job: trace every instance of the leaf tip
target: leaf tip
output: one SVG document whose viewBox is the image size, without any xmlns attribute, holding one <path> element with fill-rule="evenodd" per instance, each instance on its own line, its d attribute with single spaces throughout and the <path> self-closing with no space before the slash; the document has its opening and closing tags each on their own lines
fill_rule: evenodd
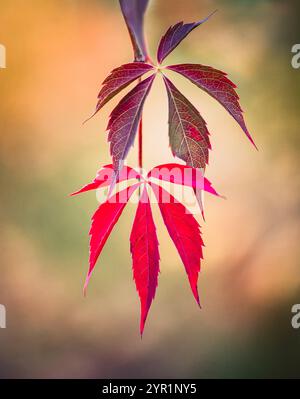
<svg viewBox="0 0 300 399">
<path fill-rule="evenodd" d="M 253 139 L 249 133 L 245 133 L 247 134 L 247 136 L 254 147 L 258 152 L 259 150 Z"/>
<path fill-rule="evenodd" d="M 256 150 L 258 151 L 258 148 L 255 143 L 254 140 L 248 130 L 244 122 L 242 125 L 241 123 L 241 126 L 244 131 L 244 132 Z"/>
<path fill-rule="evenodd" d="M 83 291 L 83 296 L 86 297 L 87 295 L 87 291 L 89 282 L 91 275 L 92 274 L 88 273 L 84 284 Z"/>
<path fill-rule="evenodd" d="M 145 322 L 145 320 L 141 319 L 140 324 L 140 336 L 141 340 L 142 340 L 144 332 Z"/>
<path fill-rule="evenodd" d="M 82 126 L 83 126 L 95 116 L 99 110 L 97 108 L 96 111 L 90 116 L 82 122 Z"/>
<path fill-rule="evenodd" d="M 85 299 L 87 296 L 87 288 L 85 285 L 83 289 L 83 295 Z"/>
</svg>

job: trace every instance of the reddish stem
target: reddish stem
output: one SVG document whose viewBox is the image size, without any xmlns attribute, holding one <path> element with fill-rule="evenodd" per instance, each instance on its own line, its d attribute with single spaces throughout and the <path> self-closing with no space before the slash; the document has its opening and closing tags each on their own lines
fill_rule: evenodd
<svg viewBox="0 0 300 399">
<path fill-rule="evenodd" d="M 142 114 L 141 117 L 139 124 L 138 133 L 138 165 L 140 173 L 142 176 L 143 160 L 143 129 Z M 139 186 L 139 197 L 141 194 L 141 189 Z M 138 81 L 139 81 L 140 84 L 141 80 L 141 76 Z"/>
<path fill-rule="evenodd" d="M 142 117 L 139 124 L 138 141 L 138 165 L 140 170 L 140 174 L 142 172 L 143 164 L 143 126 Z"/>
</svg>

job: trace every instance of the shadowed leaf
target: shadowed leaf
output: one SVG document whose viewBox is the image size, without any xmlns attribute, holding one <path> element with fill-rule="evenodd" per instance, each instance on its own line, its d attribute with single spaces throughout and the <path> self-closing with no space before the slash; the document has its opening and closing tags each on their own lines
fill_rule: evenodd
<svg viewBox="0 0 300 399">
<path fill-rule="evenodd" d="M 109 130 L 108 140 L 110 143 L 110 150 L 113 160 L 115 177 L 112 183 L 112 187 L 114 185 L 122 168 L 130 148 L 133 145 L 137 130 L 140 121 L 144 103 L 153 82 L 155 75 L 153 75 L 141 82 L 123 98 L 112 112 L 110 118 L 107 129 Z"/>
<path fill-rule="evenodd" d="M 135 62 L 126 64 L 125 64 L 113 70 L 107 78 L 103 81 L 101 90 L 98 96 L 98 101 L 95 112 L 89 119 L 93 117 L 103 106 L 122 90 L 134 81 L 139 78 L 146 73 L 153 70 L 153 66 L 145 63 Z"/>
<path fill-rule="evenodd" d="M 206 125 L 206 123 L 197 110 L 179 91 L 173 84 L 171 81 L 164 76 L 164 80 L 168 95 L 169 105 L 169 136 L 170 144 L 173 154 L 186 162 L 186 164 L 194 168 L 205 168 L 205 166 L 208 162 L 208 155 L 210 147 L 209 134 Z"/>
<path fill-rule="evenodd" d="M 228 79 L 226 73 L 208 66 L 197 64 L 180 64 L 176 65 L 167 66 L 167 69 L 177 72 L 188 79 L 197 86 L 205 91 L 219 102 L 232 116 L 238 123 L 254 146 L 256 146 L 246 127 L 242 110 L 239 103 L 239 97 L 235 90 L 236 86 L 232 81 Z"/>
<path fill-rule="evenodd" d="M 172 51 L 173 51 L 190 32 L 208 20 L 216 11 L 215 11 L 204 19 L 200 21 L 192 23 L 186 23 L 180 22 L 175 25 L 170 27 L 160 41 L 157 53 L 157 59 L 160 64 Z"/>
</svg>

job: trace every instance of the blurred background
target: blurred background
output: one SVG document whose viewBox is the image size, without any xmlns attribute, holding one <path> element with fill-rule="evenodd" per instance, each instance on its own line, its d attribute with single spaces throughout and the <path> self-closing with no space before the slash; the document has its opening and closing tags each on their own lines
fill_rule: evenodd
<svg viewBox="0 0 300 399">
<path fill-rule="evenodd" d="M 87 298 L 81 294 L 88 265 L 88 234 L 90 218 L 97 206 L 96 194 L 92 192 L 72 199 L 68 194 L 94 178 L 97 168 L 110 161 L 105 129 L 110 112 L 121 96 L 109 103 L 91 122 L 82 126 L 82 122 L 93 110 L 101 83 L 111 69 L 132 60 L 131 44 L 117 0 L 2 0 L 0 7 L 0 42 L 7 48 L 7 69 L 0 69 L 0 177 L 1 181 L 0 280 L 0 303 L 7 307 L 7 328 L 0 330 L 0 377 L 18 378 L 163 378 L 300 377 L 300 331 L 291 327 L 291 305 L 300 303 L 299 192 L 300 135 L 299 131 L 300 71 L 291 67 L 291 47 L 300 41 L 299 23 L 300 7 L 298 1 L 274 0 L 151 0 L 146 19 L 146 36 L 153 57 L 160 37 L 170 25 L 182 20 L 189 22 L 201 19 L 217 8 L 218 12 L 210 21 L 193 32 L 167 59 L 168 63 L 191 62 L 211 65 L 227 72 L 237 86 L 248 127 L 260 151 L 255 151 L 235 122 L 218 103 L 187 81 L 170 73 L 175 83 L 201 112 L 208 123 L 213 149 L 206 175 L 228 200 L 205 196 L 206 223 L 201 222 L 204 241 L 206 245 L 199 285 L 202 307 L 200 312 L 192 297 L 183 266 L 154 207 L 160 243 L 161 267 L 158 291 L 150 312 L 143 339 L 139 338 L 139 302 L 132 276 L 128 239 L 136 206 L 129 204 L 105 247 L 91 281 Z M 156 79 L 144 111 L 144 167 L 173 161 L 168 145 L 167 124 L 167 100 L 161 79 Z M 136 145 L 128 160 L 129 165 L 137 165 Z"/>
</svg>

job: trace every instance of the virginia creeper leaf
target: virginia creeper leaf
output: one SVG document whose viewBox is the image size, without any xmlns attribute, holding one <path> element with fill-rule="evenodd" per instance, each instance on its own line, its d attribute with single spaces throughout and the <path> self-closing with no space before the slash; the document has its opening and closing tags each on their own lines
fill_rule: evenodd
<svg viewBox="0 0 300 399">
<path fill-rule="evenodd" d="M 98 96 L 98 102 L 93 116 L 109 101 L 117 94 L 131 83 L 149 71 L 153 70 L 153 66 L 145 63 L 137 62 L 125 64 L 113 70 L 107 78 L 103 81 L 102 85 L 103 85 Z"/>
<path fill-rule="evenodd" d="M 151 182 L 150 184 L 156 196 L 161 213 L 169 234 L 175 245 L 184 265 L 194 297 L 199 305 L 200 307 L 200 303 L 197 285 L 200 268 L 201 259 L 203 259 L 202 246 L 204 245 L 201 236 L 199 224 L 191 213 L 169 193 L 161 187 Z"/>
<path fill-rule="evenodd" d="M 142 62 L 146 61 L 148 59 L 148 55 L 144 35 L 144 31 L 143 27 L 144 23 L 144 14 L 146 10 L 149 0 L 120 0 L 120 4 L 123 15 L 130 35 L 134 51 L 135 61 Z"/>
<path fill-rule="evenodd" d="M 169 105 L 169 136 L 170 144 L 173 154 L 186 162 L 186 164 L 194 168 L 205 168 L 205 166 L 208 162 L 208 153 L 210 148 L 209 133 L 206 126 L 206 123 L 197 110 L 179 91 L 169 79 L 164 76 L 164 80 L 168 95 Z"/>
<path fill-rule="evenodd" d="M 208 179 L 204 177 L 202 172 L 198 169 L 193 168 L 188 166 L 174 163 L 170 163 L 168 164 L 163 164 L 155 167 L 149 171 L 147 177 L 152 177 L 161 180 L 167 181 L 173 183 L 191 187 L 194 189 L 200 189 L 208 192 L 213 195 L 220 196 L 213 187 L 211 183 Z"/>
<path fill-rule="evenodd" d="M 143 334 L 144 327 L 151 304 L 154 298 L 158 282 L 159 264 L 159 256 L 158 243 L 155 226 L 152 214 L 150 202 L 146 186 L 145 186 L 139 202 L 134 221 L 130 238 L 130 243 L 133 265 L 133 273 L 136 286 L 140 298 L 141 306 L 140 333 Z"/>
<path fill-rule="evenodd" d="M 114 185 L 122 168 L 130 148 L 133 145 L 137 130 L 140 121 L 144 103 L 153 82 L 155 76 L 154 74 L 141 82 L 125 96 L 111 113 L 109 122 L 107 128 L 109 131 L 108 140 L 110 143 L 110 150 L 113 160 L 115 175 L 112 185 Z"/>
<path fill-rule="evenodd" d="M 253 139 L 249 133 L 244 120 L 243 113 L 239 103 L 239 97 L 235 90 L 236 86 L 232 81 L 227 78 L 227 74 L 221 71 L 208 66 L 197 64 L 179 64 L 177 65 L 172 65 L 167 67 L 167 69 L 177 72 L 188 79 L 197 86 L 205 91 L 219 102 L 230 114 L 237 122 L 243 130 L 246 135 L 255 147 Z"/>
<path fill-rule="evenodd" d="M 208 20 L 216 11 L 215 11 L 204 19 L 197 22 L 184 24 L 182 21 L 170 27 L 162 38 L 159 44 L 157 54 L 157 59 L 160 64 L 172 51 L 173 51 L 190 32 Z"/>
<path fill-rule="evenodd" d="M 84 292 L 86 292 L 89 280 L 93 271 L 98 258 L 113 228 L 117 222 L 123 210 L 133 193 L 140 184 L 140 182 L 117 193 L 101 204 L 95 213 L 92 218 L 92 222 L 89 234 L 90 236 L 90 247 L 89 268 L 84 287 Z"/>
<path fill-rule="evenodd" d="M 86 185 L 79 190 L 71 194 L 71 196 L 77 195 L 88 191 L 97 189 L 100 187 L 106 187 L 110 185 L 114 177 L 113 164 L 105 165 L 105 166 L 97 172 L 96 178 L 90 183 Z M 117 182 L 121 182 L 126 180 L 135 179 L 140 179 L 140 174 L 136 172 L 132 167 L 124 166 L 119 175 Z"/>
</svg>

